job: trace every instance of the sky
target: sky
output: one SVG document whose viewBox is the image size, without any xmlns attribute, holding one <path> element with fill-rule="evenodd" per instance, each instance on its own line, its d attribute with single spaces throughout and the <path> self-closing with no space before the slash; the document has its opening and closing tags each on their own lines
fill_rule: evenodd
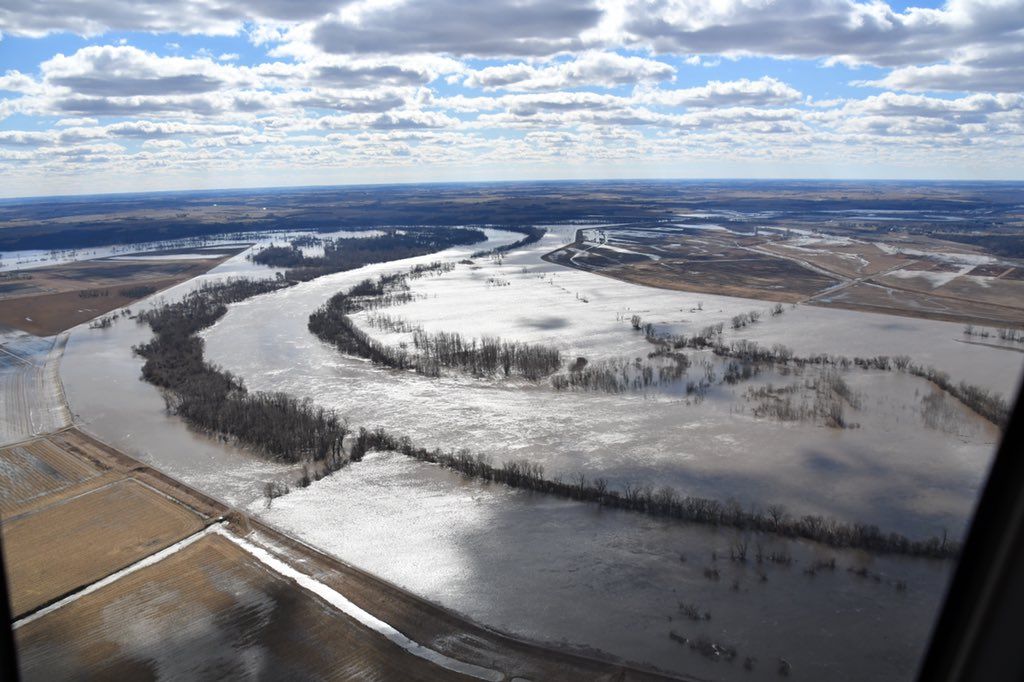
<svg viewBox="0 0 1024 682">
<path fill-rule="evenodd" d="M 399 182 L 619 178 L 773 178 L 1024 179 L 1024 0 L 950 0 L 943 4 L 846 0 L 290 0 L 0 0 L 0 197 L 212 188 Z"/>
</svg>

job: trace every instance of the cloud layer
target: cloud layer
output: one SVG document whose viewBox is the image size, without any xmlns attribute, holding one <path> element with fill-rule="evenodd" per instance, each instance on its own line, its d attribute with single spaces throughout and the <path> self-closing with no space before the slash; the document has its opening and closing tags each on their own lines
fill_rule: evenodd
<svg viewBox="0 0 1024 682">
<path fill-rule="evenodd" d="M 44 179 L 66 188 L 86 174 L 119 189 L 162 182 L 173 187 L 216 175 L 227 184 L 300 180 L 425 179 L 587 174 L 688 175 L 741 173 L 792 175 L 823 167 L 832 174 L 903 176 L 942 167 L 965 177 L 1017 177 L 1024 125 L 1024 0 L 951 0 L 943 5 L 897 10 L 879 0 L 569 0 L 553 3 L 536 0 L 362 0 L 299 3 L 172 0 L 165 2 L 56 0 L 40 13 L 32 2 L 8 2 L 0 11 L 0 41 L 34 42 L 53 50 L 38 62 L 0 64 L 0 159 L 11 195 L 34 191 Z M 161 37 L 138 42 L 125 34 Z"/>
</svg>

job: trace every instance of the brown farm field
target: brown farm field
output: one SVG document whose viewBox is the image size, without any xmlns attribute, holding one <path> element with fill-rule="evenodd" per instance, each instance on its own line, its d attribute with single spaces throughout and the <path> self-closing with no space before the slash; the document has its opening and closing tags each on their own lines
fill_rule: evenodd
<svg viewBox="0 0 1024 682">
<path fill-rule="evenodd" d="M 486 679 L 675 680 L 658 672 L 516 639 L 477 625 L 366 572 L 324 554 L 141 463 L 74 428 L 0 449 L 0 492 L 4 493 L 3 538 L 16 619 L 15 634 L 24 679 L 169 677 L 175 679 L 247 677 L 278 679 L 388 679 L 439 680 L 472 679 L 456 670 L 473 669 Z M 258 556 L 261 550 L 352 603 L 418 645 L 449 661 L 445 667 L 413 654 Z"/>
<path fill-rule="evenodd" d="M 468 678 L 428 664 L 398 648 L 382 636 L 366 632 L 361 626 L 282 576 L 269 571 L 253 557 L 223 537 L 210 535 L 161 561 L 129 575 L 16 631 L 25 680 L 74 677 L 82 669 L 97 677 L 166 677 L 174 679 L 199 679 L 233 677 L 257 677 L 267 679 L 367 679 L 456 680 Z"/>
<path fill-rule="evenodd" d="M 133 479 L 122 479 L 77 496 L 5 521 L 2 526 L 3 539 L 12 599 L 12 611 L 16 618 L 119 570 L 202 529 L 202 519 L 188 509 Z"/>
<path fill-rule="evenodd" d="M 683 230 L 677 233 L 667 232 L 663 228 L 647 238 L 630 235 L 630 240 L 624 243 L 614 242 L 614 232 L 609 243 L 588 243 L 579 239 L 574 243 L 544 256 L 548 261 L 635 283 L 659 288 L 788 302 L 796 302 L 840 282 L 825 273 L 794 261 L 754 250 L 760 239 L 743 236 L 721 238 L 712 234 L 692 235 Z"/>
<path fill-rule="evenodd" d="M 38 336 L 50 336 L 116 309 L 127 305 L 154 292 L 165 289 L 204 273 L 242 250 L 237 248 L 217 252 L 216 258 L 160 260 L 131 260 L 126 258 L 89 260 L 0 274 L 0 324 L 22 330 Z"/>
<path fill-rule="evenodd" d="M 971 301 L 968 308 L 962 299 L 935 294 L 927 291 L 883 286 L 870 282 L 860 282 L 827 294 L 827 298 L 813 300 L 813 304 L 817 305 L 863 311 L 1000 327 L 1024 327 L 1024 310 L 1014 306 L 994 305 L 979 301 Z"/>
<path fill-rule="evenodd" d="M 823 306 L 1000 327 L 1024 328 L 1024 287 L 1018 273 L 1024 272 L 1024 264 L 1012 258 L 995 256 L 976 246 L 952 243 L 921 235 L 865 239 L 804 230 L 796 234 L 781 230 L 741 233 L 715 226 L 714 230 L 683 226 L 663 225 L 650 229 L 578 230 L 575 242 L 545 255 L 549 262 L 657 288 Z"/>
<path fill-rule="evenodd" d="M 747 298 L 762 298 L 782 302 L 798 302 L 813 293 L 836 282 L 814 271 L 804 271 L 797 263 L 766 257 L 753 256 L 745 258 L 716 261 L 663 261 L 640 263 L 618 269 L 612 268 L 599 270 L 600 274 L 606 274 L 629 282 L 662 288 L 733 296 Z"/>
<path fill-rule="evenodd" d="M 0 450 L 0 514 L 8 518 L 27 511 L 32 501 L 44 496 L 52 500 L 57 493 L 101 475 L 102 471 L 95 463 L 72 454 L 47 439 L 39 439 Z"/>
</svg>

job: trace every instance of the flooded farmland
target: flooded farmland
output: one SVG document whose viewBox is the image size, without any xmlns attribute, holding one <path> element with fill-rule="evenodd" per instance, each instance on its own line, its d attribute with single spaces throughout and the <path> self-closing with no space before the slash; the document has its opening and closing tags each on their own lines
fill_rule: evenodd
<svg viewBox="0 0 1024 682">
<path fill-rule="evenodd" d="M 260 492 L 266 480 L 296 476 L 293 468 L 256 459 L 240 450 L 192 432 L 165 411 L 160 392 L 139 380 L 140 362 L 129 349 L 150 337 L 149 329 L 124 318 L 106 330 L 75 329 L 64 356 L 62 374 L 71 409 L 87 430 L 196 487 L 253 512 L 308 542 L 482 623 L 521 636 L 610 654 L 710 678 L 775 679 L 784 659 L 797 679 L 910 679 L 951 569 L 951 562 L 886 557 L 652 519 L 473 482 L 438 468 L 384 452 L 267 505 Z M 783 501 L 795 512 L 824 514 L 917 536 L 962 532 L 998 436 L 993 428 L 953 405 L 954 433 L 927 425 L 921 401 L 930 389 L 923 381 L 904 375 L 851 371 L 849 381 L 864 397 L 856 429 L 837 431 L 814 424 L 777 422 L 754 417 L 740 387 L 718 387 L 699 402 L 662 390 L 610 395 L 452 376 L 433 379 L 342 356 L 306 331 L 307 316 L 333 294 L 369 276 L 406 269 L 426 257 L 329 276 L 239 304 L 205 334 L 207 359 L 241 376 L 250 390 L 281 390 L 338 410 L 356 426 L 383 426 L 431 447 L 468 448 L 500 460 L 521 457 L 543 463 L 548 474 L 606 476 L 612 485 L 671 485 L 682 492 L 759 505 Z M 568 356 L 598 360 L 645 355 L 651 348 L 625 321 L 634 313 L 674 334 L 721 322 L 766 302 L 649 289 L 547 264 L 539 259 L 559 238 L 552 236 L 533 248 L 414 283 L 415 300 L 387 312 L 427 328 L 555 344 Z M 969 381 L 1009 394 L 1020 371 L 1021 355 L 958 343 L 959 325 L 798 306 L 737 336 L 764 344 L 786 343 L 798 354 L 906 354 Z M 240 255 L 207 274 L 207 278 L 257 269 Z M 702 642 L 736 648 L 734 660 L 704 656 Z M 791 562 L 756 560 L 756 546 Z M 711 614 L 709 619 L 691 620 L 684 605 Z M 493 245 L 514 240 L 505 233 L 490 231 Z M 793 380 L 773 375 L 759 377 L 756 385 Z M 734 558 L 738 543 L 749 546 L 745 560 Z M 445 257 L 461 261 L 469 251 L 454 249 Z"/>
</svg>

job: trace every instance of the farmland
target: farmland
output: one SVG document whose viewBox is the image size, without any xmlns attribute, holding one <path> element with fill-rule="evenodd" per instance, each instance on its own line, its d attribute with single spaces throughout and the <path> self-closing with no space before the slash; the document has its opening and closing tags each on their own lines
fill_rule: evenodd
<svg viewBox="0 0 1024 682">
<path fill-rule="evenodd" d="M 154 674 L 188 675 L 263 674 L 309 677 L 398 677 L 423 680 L 503 679 L 514 674 L 641 680 L 663 679 L 660 675 L 526 645 L 492 634 L 361 572 L 322 555 L 73 429 L 0 450 L 0 466 L 5 473 L 3 534 L 23 675 L 32 680 L 85 672 L 91 676 Z M 430 642 L 430 648 L 420 647 L 408 635 Z"/>
<path fill-rule="evenodd" d="M 97 676 L 167 675 L 179 678 L 212 675 L 264 675 L 276 677 L 325 678 L 399 677 L 412 680 L 460 680 L 463 675 L 430 670 L 411 654 L 393 651 L 386 641 L 367 642 L 364 635 L 323 608 L 314 596 L 294 588 L 225 538 L 214 535 L 202 539 L 153 566 L 141 570 L 18 631 L 18 642 L 23 654 L 26 679 L 50 679 L 86 670 Z M 155 638 L 152 633 L 165 631 L 169 633 Z"/>
<path fill-rule="evenodd" d="M 60 542 L 18 552 L 19 632 L 32 677 L 85 665 L 109 675 L 146 669 L 187 676 L 215 670 L 447 679 L 467 665 L 479 677 L 645 679 L 659 671 L 686 678 L 775 679 L 782 668 L 808 678 L 904 680 L 912 677 L 1023 368 L 1014 193 L 1000 189 L 875 187 L 648 186 L 610 183 L 602 187 L 444 188 L 414 196 L 391 187 L 360 203 L 347 191 L 246 197 L 232 208 L 199 196 L 188 210 L 196 232 L 274 226 L 294 232 L 236 232 L 254 245 L 202 273 L 61 337 L 8 333 L 5 347 L 20 373 L 48 368 L 32 392 L 11 381 L 8 434 L 0 475 L 4 531 L 23 546 L 45 523 L 82 539 L 85 549 Z M 202 246 L 191 244 L 150 258 L 113 253 L 63 269 L 182 264 Z M 433 668 L 363 612 L 443 658 Z M 79 557 L 55 577 L 35 568 L 62 549 Z M 130 224 L 163 207 L 106 207 Z M 50 426 L 24 416 L 28 403 L 52 406 Z M 309 623 L 311 644 L 293 642 L 284 623 Z M 122 538 L 104 515 L 133 517 Z M 104 239 L 103 219 L 74 238 Z M 139 638 L 177 623 L 178 638 Z M 457 220 L 491 209 L 495 221 Z M 101 562 L 87 550 L 106 534 Z M 66 632 L 70 646 L 55 648 L 52 632 Z M 10 239 L 35 238 L 25 224 Z"/>
<path fill-rule="evenodd" d="M 81 494 L 61 504 L 5 519 L 3 526 L 4 544 L 11 558 L 8 575 L 14 599 L 12 607 L 15 617 L 19 617 L 80 587 L 100 579 L 199 530 L 201 526 L 200 519 L 169 500 L 131 480 L 122 480 Z M 62 554 L 66 558 L 57 565 L 52 558 Z"/>
<path fill-rule="evenodd" d="M 914 234 L 896 237 L 874 234 L 865 237 L 840 224 L 809 230 L 789 227 L 785 219 L 772 226 L 755 226 L 751 233 L 723 218 L 717 223 L 689 222 L 684 215 L 679 223 L 579 230 L 574 242 L 545 256 L 551 262 L 653 287 L 878 312 L 906 316 L 1001 326 L 1024 327 L 1024 259 L 994 255 L 977 247 Z"/>
<path fill-rule="evenodd" d="M 174 251 L 142 256 L 122 256 L 93 260 L 85 260 L 0 274 L 0 324 L 40 336 L 50 336 L 184 281 L 198 276 L 238 252 L 235 248 L 183 254 Z"/>
<path fill-rule="evenodd" d="M 71 416 L 65 402 L 59 376 L 59 362 L 68 339 L 67 335 L 40 338 L 24 333 L 15 332 L 6 334 L 0 355 L 0 444 L 18 441 L 64 427 L 71 423 Z"/>
</svg>

